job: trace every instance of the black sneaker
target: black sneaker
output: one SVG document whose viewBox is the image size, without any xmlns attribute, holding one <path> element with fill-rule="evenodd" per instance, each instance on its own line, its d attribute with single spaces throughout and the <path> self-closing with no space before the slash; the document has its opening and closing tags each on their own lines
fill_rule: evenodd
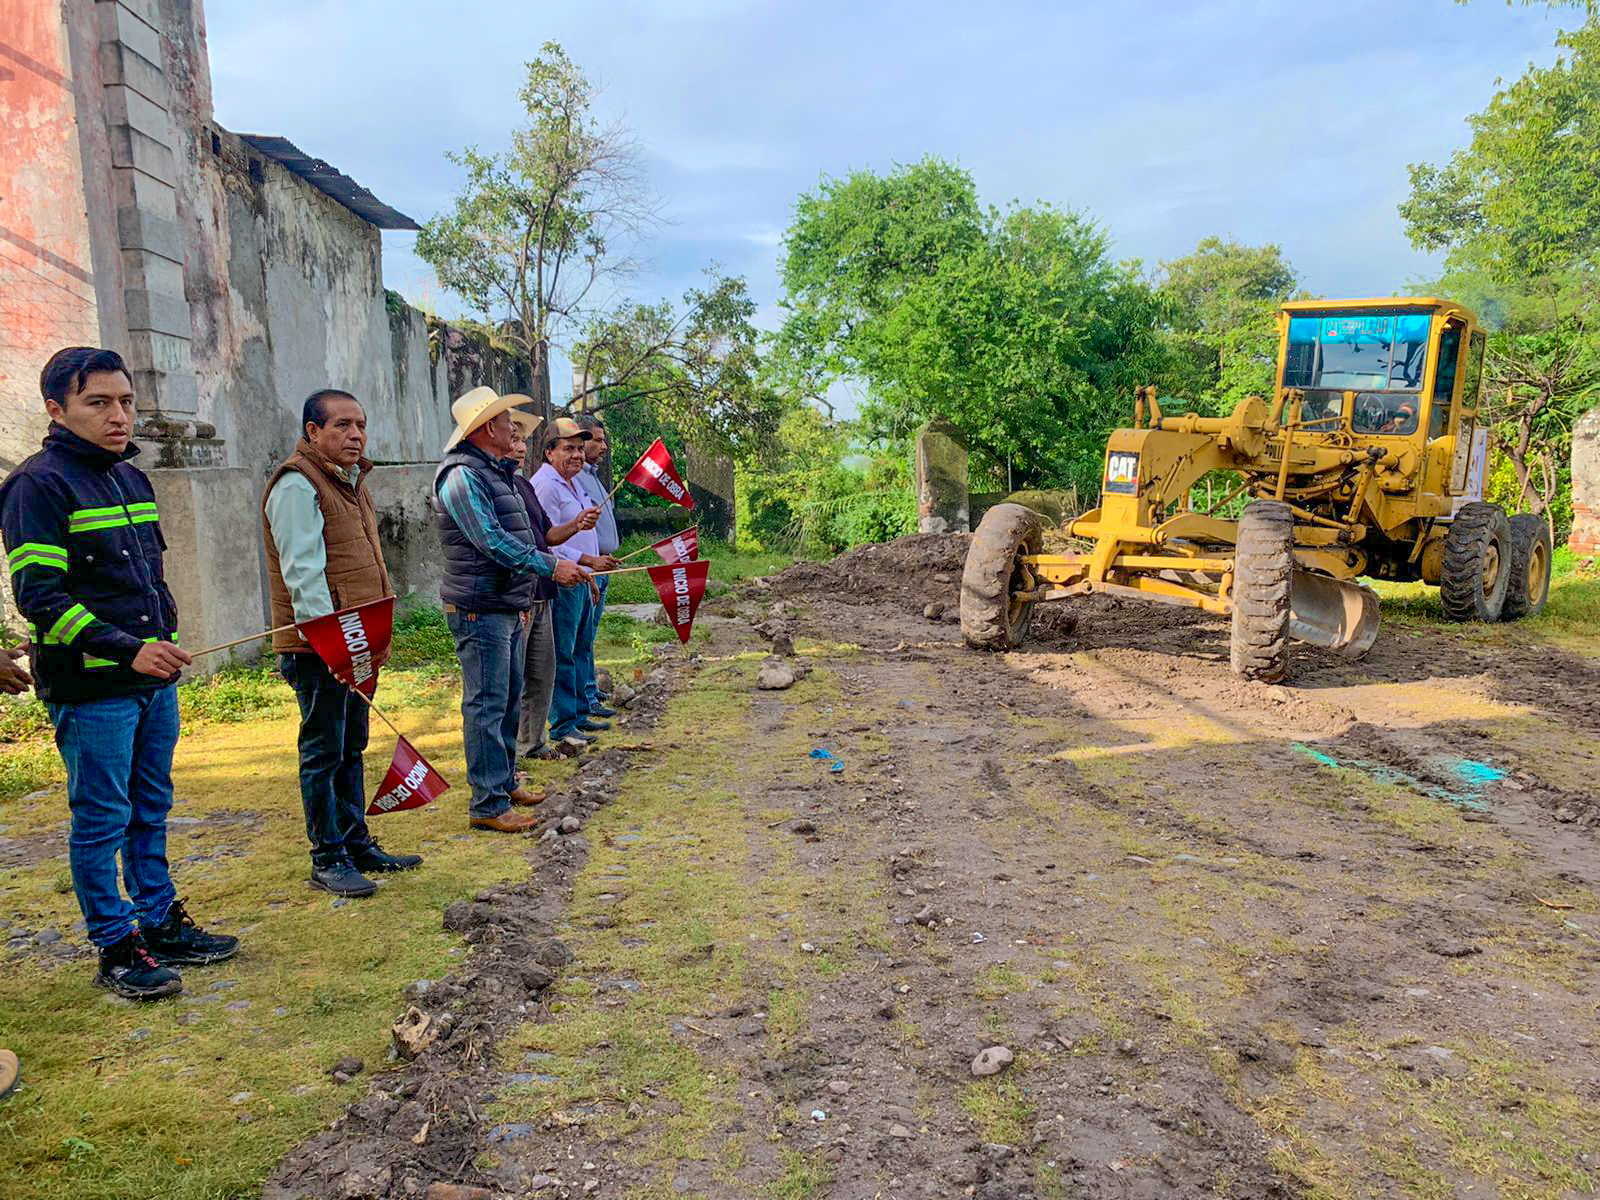
<svg viewBox="0 0 1600 1200">
<path fill-rule="evenodd" d="M 142 937 L 152 956 L 160 963 L 202 965 L 217 963 L 233 957 L 239 949 L 239 939 L 233 936 L 210 934 L 201 929 L 187 913 L 182 900 L 176 900 L 171 906 L 162 923 L 141 929 Z"/>
<path fill-rule="evenodd" d="M 366 847 L 352 855 L 353 864 L 357 872 L 364 873 L 405 871 L 419 867 L 423 860 L 422 856 L 414 854 L 391 854 L 384 851 L 376 841 L 371 841 Z"/>
<path fill-rule="evenodd" d="M 182 981 L 178 972 L 160 963 L 151 955 L 139 933 L 135 930 L 113 945 L 99 948 L 99 968 L 93 983 L 125 998 L 144 1000 L 174 995 L 182 991 Z"/>
<path fill-rule="evenodd" d="M 603 703 L 599 703 L 589 709 L 589 716 L 605 719 L 613 718 L 617 716 L 617 711 Z"/>
<path fill-rule="evenodd" d="M 349 898 L 370 896 L 377 891 L 377 884 L 363 875 L 347 861 L 327 866 L 314 866 L 310 878 L 311 886 L 331 893 L 336 896 Z"/>
<path fill-rule="evenodd" d="M 576 729 L 580 732 L 586 734 L 592 734 L 611 729 L 609 722 L 598 720 L 593 720 L 585 718 L 577 723 Z"/>
</svg>

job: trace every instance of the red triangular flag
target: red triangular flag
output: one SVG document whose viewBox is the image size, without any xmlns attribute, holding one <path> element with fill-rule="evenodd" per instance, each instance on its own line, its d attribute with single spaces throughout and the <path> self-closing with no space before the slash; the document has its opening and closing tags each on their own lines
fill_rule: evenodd
<svg viewBox="0 0 1600 1200">
<path fill-rule="evenodd" d="M 298 630 L 335 676 L 370 698 L 376 690 L 379 668 L 388 656 L 392 639 L 394 598 L 390 596 L 296 625 Z"/>
<path fill-rule="evenodd" d="M 625 481 L 688 509 L 694 508 L 694 498 L 677 472 L 669 452 L 659 437 L 627 473 Z"/>
<path fill-rule="evenodd" d="M 692 628 L 693 619 L 705 592 L 710 563 L 708 559 L 689 562 L 648 567 L 648 574 L 665 607 L 670 621 L 681 642 L 687 644 Z"/>
<path fill-rule="evenodd" d="M 698 560 L 698 527 L 694 526 L 652 543 L 652 547 L 665 564 L 675 564 Z"/>
<path fill-rule="evenodd" d="M 417 808 L 429 803 L 448 789 L 449 784 L 405 738 L 399 737 L 397 742 L 392 761 L 378 792 L 373 798 L 365 814 L 371 816 Z"/>
</svg>

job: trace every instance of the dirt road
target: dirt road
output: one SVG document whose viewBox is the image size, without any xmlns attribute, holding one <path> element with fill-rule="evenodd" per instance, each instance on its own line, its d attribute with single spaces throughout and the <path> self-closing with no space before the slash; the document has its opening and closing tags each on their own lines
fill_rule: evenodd
<svg viewBox="0 0 1600 1200">
<path fill-rule="evenodd" d="M 1082 605 L 1025 653 L 977 655 L 923 605 L 955 603 L 960 539 L 925 539 L 892 555 L 796 569 L 766 589 L 726 603 L 698 664 L 674 668 L 674 691 L 624 773 L 610 759 L 582 834 L 539 851 L 531 894 L 571 957 L 533 1012 L 485 1024 L 483 1056 L 441 1067 L 472 1083 L 447 1103 L 464 1147 L 458 1179 L 512 1195 L 750 1197 L 1586 1196 L 1600 1186 L 1600 815 L 1594 782 L 1600 745 L 1600 673 L 1594 661 L 1539 645 L 1390 628 L 1364 662 L 1305 657 L 1292 687 L 1246 684 L 1229 675 L 1223 623 L 1141 607 Z M 786 632 L 814 671 L 787 691 L 752 686 L 769 637 Z M 285 1166 L 286 1196 L 315 1159 L 392 1124 L 404 1089 L 386 1103 Z M 1014 1057 L 997 1075 L 974 1076 L 973 1057 L 996 1045 Z M 385 1180 L 397 1195 L 440 1176 L 433 1165 Z"/>
</svg>

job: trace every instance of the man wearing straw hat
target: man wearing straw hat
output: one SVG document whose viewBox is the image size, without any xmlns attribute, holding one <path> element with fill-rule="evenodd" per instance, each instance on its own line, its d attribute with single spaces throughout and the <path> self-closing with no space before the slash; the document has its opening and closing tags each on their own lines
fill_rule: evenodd
<svg viewBox="0 0 1600 1200">
<path fill-rule="evenodd" d="M 366 824 L 363 755 L 369 736 L 368 704 L 333 673 L 293 626 L 393 594 L 382 554 L 376 512 L 366 483 L 373 464 L 363 455 L 367 437 L 365 409 L 351 393 L 327 387 L 308 396 L 302 408 L 302 435 L 294 451 L 270 478 L 263 494 L 262 521 L 275 649 L 281 674 L 295 691 L 302 716 L 298 738 L 300 787 L 311 849 L 311 886 L 342 897 L 366 897 L 378 889 L 369 874 L 413 869 L 423 861 L 420 855 L 386 853 L 372 837 Z M 378 668 L 387 656 L 386 646 L 372 664 Z"/>
<path fill-rule="evenodd" d="M 239 939 L 200 931 L 176 896 L 166 857 L 167 818 L 173 801 L 172 762 L 180 726 L 175 684 L 190 656 L 176 645 L 177 612 L 163 573 L 163 544 L 154 492 L 148 478 L 132 464 L 135 399 L 131 375 L 117 352 L 93 347 L 69 347 L 54 354 L 41 372 L 40 386 L 50 424 L 42 449 L 17 466 L 0 486 L 0 521 L 17 609 L 31 623 L 31 672 L 51 720 L 67 773 L 70 875 L 91 941 L 100 949 L 96 984 L 126 998 L 149 999 L 176 994 L 183 986 L 174 965 L 215 963 L 236 954 Z M 119 889 L 118 858 L 128 897 Z"/>
<path fill-rule="evenodd" d="M 587 571 L 538 548 L 527 509 L 504 460 L 511 452 L 517 425 L 510 411 L 523 396 L 499 396 L 492 388 L 478 387 L 451 405 L 456 423 L 434 481 L 435 509 L 446 561 L 441 596 L 463 671 L 463 733 L 471 798 L 469 814 L 471 827 L 514 834 L 533 828 L 536 819 L 513 808 L 538 804 L 543 797 L 519 787 L 515 773 L 515 755 L 530 607 L 536 578 L 548 578 L 565 588 L 588 581 Z"/>
</svg>

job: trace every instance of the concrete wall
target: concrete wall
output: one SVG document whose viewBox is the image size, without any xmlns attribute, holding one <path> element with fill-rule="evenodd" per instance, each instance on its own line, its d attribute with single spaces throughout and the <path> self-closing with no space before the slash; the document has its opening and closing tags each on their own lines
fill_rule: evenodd
<svg viewBox="0 0 1600 1200">
<path fill-rule="evenodd" d="M 48 423 L 39 398 L 38 375 L 49 354 L 62 345 L 94 343 L 100 335 L 88 216 L 84 205 L 83 163 L 76 116 L 78 87 L 99 88 L 98 80 L 77 81 L 71 48 L 72 32 L 57 5 L 8 3 L 0 37 L 7 77 L 0 84 L 0 304 L 0 470 L 7 470 L 37 449 Z"/>
<path fill-rule="evenodd" d="M 0 82 L 0 473 L 36 449 L 47 424 L 37 389 L 38 371 L 61 345 L 98 343 L 121 350 L 132 366 L 141 410 L 141 466 L 153 475 L 168 546 L 167 573 L 179 604 L 184 644 L 199 648 L 261 629 L 267 612 L 258 506 L 266 477 L 296 444 L 304 397 L 325 385 L 350 391 L 363 401 L 369 420 L 369 455 L 383 466 L 371 477 L 391 573 L 401 594 L 436 599 L 441 564 L 429 509 L 433 465 L 451 428 L 450 399 L 483 382 L 503 391 L 527 391 L 525 371 L 472 334 L 431 321 L 383 289 L 380 230 L 214 122 L 203 13 L 199 0 L 7 0 L 0 40 L 11 77 Z"/>
</svg>

